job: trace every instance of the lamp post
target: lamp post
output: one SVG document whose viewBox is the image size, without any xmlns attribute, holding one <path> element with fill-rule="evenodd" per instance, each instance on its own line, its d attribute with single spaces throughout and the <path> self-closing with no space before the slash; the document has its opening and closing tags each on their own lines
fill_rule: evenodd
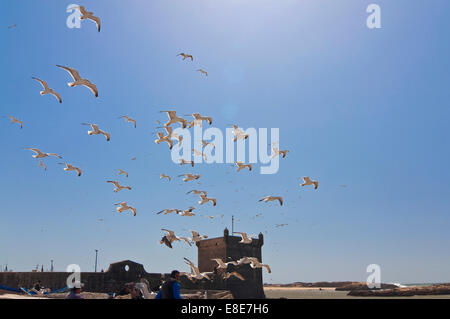
<svg viewBox="0 0 450 319">
<path fill-rule="evenodd" d="M 96 251 L 95 264 L 95 272 L 97 272 L 97 259 L 98 251 L 96 248 L 95 253 Z"/>
</svg>

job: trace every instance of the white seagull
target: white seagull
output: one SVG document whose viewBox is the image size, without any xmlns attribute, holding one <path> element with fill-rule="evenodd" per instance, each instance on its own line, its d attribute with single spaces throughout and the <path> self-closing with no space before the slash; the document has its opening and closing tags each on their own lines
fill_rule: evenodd
<svg viewBox="0 0 450 319">
<path fill-rule="evenodd" d="M 233 125 L 233 127 L 232 134 L 236 137 L 233 140 L 235 143 L 237 140 L 246 139 L 250 136 L 248 135 L 250 134 L 244 133 L 244 131 L 240 129 L 237 125 Z"/>
<path fill-rule="evenodd" d="M 56 97 L 56 99 L 60 102 L 58 103 L 62 103 L 62 100 L 59 94 L 52 89 L 48 87 L 47 83 L 44 81 L 38 78 L 34 77 L 31 78 L 37 81 L 43 86 L 44 90 L 39 92 L 41 95 L 50 94 Z"/>
<path fill-rule="evenodd" d="M 40 149 L 32 148 L 27 148 L 25 149 L 30 150 L 36 153 L 35 155 L 32 155 L 32 157 L 37 159 L 39 158 L 43 158 L 51 156 L 58 157 L 56 158 L 62 159 L 62 157 L 57 154 L 53 153 L 44 153 L 39 150 Z"/>
<path fill-rule="evenodd" d="M 186 173 L 188 174 L 183 174 L 177 176 L 179 177 L 184 176 L 186 177 L 182 180 L 185 182 L 196 180 L 200 178 L 201 176 L 200 174 L 192 175 L 194 174 Z"/>
<path fill-rule="evenodd" d="M 193 56 L 189 54 L 183 53 L 183 52 L 177 55 L 178 56 L 183 56 L 183 59 L 181 60 L 185 60 L 186 58 L 190 58 L 192 62 L 193 60 Z"/>
<path fill-rule="evenodd" d="M 271 273 L 271 269 L 270 269 L 269 265 L 265 264 L 263 264 L 255 257 L 249 257 L 249 258 L 252 262 L 250 264 L 251 268 L 260 268 L 265 267 L 267 269 L 268 273 Z"/>
<path fill-rule="evenodd" d="M 238 167 L 237 170 L 238 172 L 243 169 L 246 168 L 248 168 L 250 172 L 252 169 L 252 164 L 244 164 L 241 162 L 235 162 L 236 166 Z"/>
<path fill-rule="evenodd" d="M 119 169 L 118 168 L 118 173 L 119 175 L 124 174 L 128 179 L 128 173 L 126 171 Z"/>
<path fill-rule="evenodd" d="M 169 121 L 164 124 L 164 126 L 168 126 L 171 124 L 177 123 L 177 122 L 181 123 L 183 128 L 186 128 L 187 122 L 185 119 L 181 118 L 176 115 L 176 111 L 171 110 L 169 111 L 159 111 L 162 113 L 167 113 L 168 117 L 169 117 Z"/>
<path fill-rule="evenodd" d="M 201 235 L 196 231 L 194 230 L 190 230 L 190 231 L 192 234 L 192 238 L 189 238 L 190 240 L 194 242 L 198 242 L 204 239 L 207 239 L 208 237 L 207 235 L 203 235 L 199 236 Z"/>
<path fill-rule="evenodd" d="M 266 196 L 264 197 L 258 201 L 262 201 L 267 202 L 278 200 L 281 206 L 283 205 L 283 198 L 280 196 Z"/>
<path fill-rule="evenodd" d="M 107 183 L 113 183 L 116 188 L 115 187 L 114 192 L 118 192 L 123 189 L 126 189 L 131 190 L 131 187 L 127 186 L 123 186 L 119 185 L 120 184 L 116 181 L 107 181 Z"/>
<path fill-rule="evenodd" d="M 240 279 L 240 280 L 245 281 L 245 279 L 242 275 L 235 271 L 234 271 L 230 273 L 226 272 L 223 273 L 223 279 L 228 279 L 232 277 L 233 276 Z"/>
<path fill-rule="evenodd" d="M 97 26 L 98 32 L 100 32 L 101 26 L 101 21 L 99 17 L 93 15 L 93 12 L 88 12 L 85 8 L 84 6 L 78 6 L 78 9 L 82 15 L 81 14 L 80 20 L 83 20 L 88 19 L 95 22 Z"/>
<path fill-rule="evenodd" d="M 198 69 L 197 71 L 205 75 L 206 76 L 208 76 L 208 72 L 202 69 Z"/>
<path fill-rule="evenodd" d="M 171 177 L 167 175 L 166 176 L 163 172 L 160 176 L 160 180 L 161 179 L 167 178 L 170 182 L 171 181 Z"/>
<path fill-rule="evenodd" d="M 189 216 L 187 217 L 195 216 L 195 212 L 194 214 L 193 211 L 195 208 L 196 207 L 191 207 L 187 210 L 179 210 L 175 213 L 181 216 Z"/>
<path fill-rule="evenodd" d="M 110 141 L 110 134 L 102 130 L 100 130 L 97 124 L 86 123 L 82 123 L 82 125 L 91 126 L 92 130 L 93 131 L 88 131 L 88 135 L 100 135 L 100 134 L 105 136 L 107 141 Z"/>
<path fill-rule="evenodd" d="M 234 233 L 241 235 L 241 239 L 242 238 L 240 242 L 238 243 L 249 244 L 251 243 L 253 239 L 252 238 L 253 236 L 257 236 L 255 235 L 248 236 L 247 233 L 237 232 Z"/>
<path fill-rule="evenodd" d="M 82 170 L 67 163 L 59 163 L 57 164 L 64 165 L 65 165 L 64 171 L 76 171 L 78 173 L 78 177 L 82 175 Z"/>
<path fill-rule="evenodd" d="M 193 116 L 194 120 L 189 124 L 188 128 L 190 128 L 196 125 L 197 125 L 200 127 L 202 127 L 202 121 L 207 121 L 211 126 L 212 122 L 212 117 L 208 117 L 202 116 L 198 113 L 192 113 L 194 114 L 190 114 Z"/>
<path fill-rule="evenodd" d="M 200 195 L 201 199 L 198 203 L 201 205 L 210 201 L 213 203 L 213 206 L 216 206 L 216 199 L 214 198 L 207 198 L 206 195 L 202 195 L 204 194 Z"/>
<path fill-rule="evenodd" d="M 122 116 L 118 118 L 121 119 L 124 118 L 127 123 L 132 123 L 134 124 L 134 128 L 136 128 L 136 120 L 133 119 L 125 115 Z"/>
<path fill-rule="evenodd" d="M 235 261 L 228 262 L 226 263 L 221 260 L 223 259 L 218 258 L 216 259 L 212 259 L 210 260 L 216 261 L 218 265 L 217 268 L 218 269 L 227 269 L 229 264 L 231 264 L 235 266 L 236 266 L 239 264 Z"/>
<path fill-rule="evenodd" d="M 164 136 L 164 133 L 160 132 L 157 132 L 158 139 L 155 140 L 156 145 L 157 144 L 160 144 L 162 142 L 167 142 L 169 145 L 169 149 L 171 150 L 173 146 L 173 141 L 169 138 L 168 134 L 167 136 Z"/>
<path fill-rule="evenodd" d="M 317 189 L 319 184 L 319 182 L 318 181 L 314 181 L 309 178 L 311 177 L 304 177 L 302 178 L 304 182 L 301 186 L 314 185 L 314 188 Z"/>
<path fill-rule="evenodd" d="M 194 266 L 196 265 L 188 259 L 186 258 L 184 258 L 186 262 L 190 267 L 191 268 L 192 278 L 194 278 L 200 280 L 204 278 L 210 280 L 210 278 L 209 276 L 214 274 L 214 272 L 203 272 L 201 273 L 198 268 L 198 267 Z"/>
<path fill-rule="evenodd" d="M 20 124 L 20 127 L 22 130 L 23 126 L 23 122 L 19 120 L 12 116 L 9 116 L 10 119 L 12 124 L 16 123 L 19 124 Z"/>
<path fill-rule="evenodd" d="M 289 150 L 281 150 L 281 151 L 277 148 L 273 147 L 272 150 L 273 151 L 272 158 L 276 157 L 277 156 L 282 155 L 282 158 L 285 158 L 287 154 L 288 151 L 289 153 Z"/>
<path fill-rule="evenodd" d="M 56 65 L 56 66 L 65 70 L 70 74 L 74 81 L 75 82 L 69 82 L 68 85 L 70 87 L 80 86 L 84 86 L 88 88 L 95 96 L 96 97 L 98 97 L 98 90 L 95 84 L 94 84 L 87 79 L 85 79 L 81 78 L 81 77 L 76 69 L 71 68 L 59 65 Z"/>
<path fill-rule="evenodd" d="M 132 207 L 127 205 L 127 202 L 120 202 L 122 203 L 113 204 L 117 206 L 121 206 L 116 208 L 117 212 L 122 213 L 123 211 L 130 210 L 132 211 L 135 217 L 137 212 L 136 209 Z"/>
</svg>

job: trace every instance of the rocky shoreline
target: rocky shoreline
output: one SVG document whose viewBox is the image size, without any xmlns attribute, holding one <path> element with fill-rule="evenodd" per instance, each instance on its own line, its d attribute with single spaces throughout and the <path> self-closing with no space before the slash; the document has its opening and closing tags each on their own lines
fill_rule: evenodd
<svg viewBox="0 0 450 319">
<path fill-rule="evenodd" d="M 352 290 L 347 294 L 350 296 L 375 297 L 400 297 L 405 296 L 432 295 L 450 295 L 450 284 L 441 284 L 439 285 L 435 285 L 419 287 L 393 288 L 395 289 L 370 290 Z"/>
</svg>

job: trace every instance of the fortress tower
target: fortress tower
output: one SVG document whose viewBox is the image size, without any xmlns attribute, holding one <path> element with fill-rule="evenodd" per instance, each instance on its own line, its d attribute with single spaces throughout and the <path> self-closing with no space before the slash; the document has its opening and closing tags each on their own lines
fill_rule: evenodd
<svg viewBox="0 0 450 319">
<path fill-rule="evenodd" d="M 220 275 L 224 270 L 216 270 L 217 263 L 210 259 L 219 258 L 226 262 L 231 261 L 235 261 L 243 257 L 256 257 L 262 263 L 262 252 L 261 248 L 264 243 L 263 235 L 260 233 L 257 239 L 253 239 L 252 243 L 248 244 L 239 243 L 242 237 L 230 236 L 228 229 L 224 229 L 224 237 L 205 239 L 197 243 L 198 251 L 198 265 L 200 272 L 208 272 L 217 271 Z M 252 269 L 249 264 L 237 266 L 229 265 L 227 271 L 238 271 L 246 280 L 244 281 L 233 277 L 225 281 L 226 289 L 232 292 L 235 298 L 265 298 L 263 287 L 262 268 Z"/>
</svg>

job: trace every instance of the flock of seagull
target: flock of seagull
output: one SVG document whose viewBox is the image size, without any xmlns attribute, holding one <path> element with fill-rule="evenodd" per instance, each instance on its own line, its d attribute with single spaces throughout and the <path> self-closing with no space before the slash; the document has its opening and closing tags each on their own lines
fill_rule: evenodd
<svg viewBox="0 0 450 319">
<path fill-rule="evenodd" d="M 177 115 L 176 110 L 165 110 L 159 112 L 168 114 L 168 121 L 158 128 L 163 128 L 165 132 L 157 132 L 156 144 L 167 143 L 170 151 L 173 147 L 175 142 L 183 143 L 183 138 L 173 132 L 173 125 L 177 123 L 183 128 L 189 129 L 195 126 L 202 126 L 204 121 L 212 126 L 213 120 L 211 116 L 203 116 L 198 113 L 189 114 L 193 119 L 189 121 Z M 209 237 L 206 235 L 200 235 L 196 230 L 190 230 L 191 237 L 176 236 L 174 230 L 162 229 L 165 233 L 159 243 L 173 249 L 174 241 L 183 241 L 190 246 Z M 81 86 L 87 88 L 97 98 L 99 93 L 96 85 L 86 78 L 82 78 L 76 69 L 60 65 L 55 65 L 69 73 L 73 81 L 66 84 L 70 87 Z M 217 269 L 223 269 L 227 270 L 229 265 L 239 266 L 248 264 L 252 269 L 265 267 L 270 274 L 271 272 L 269 265 L 263 264 L 255 257 L 244 257 L 238 260 L 225 262 L 220 259 L 211 259 L 217 263 Z M 182 274 L 192 280 L 210 279 L 211 272 L 201 272 L 189 259 L 184 258 L 191 269 L 190 273 L 183 272 Z M 55 153 L 47 153 L 35 148 L 25 148 L 35 153 L 32 157 L 39 160 L 38 166 L 47 170 L 47 166 L 42 160 L 49 157 L 55 157 L 62 160 L 62 156 Z M 217 198 L 208 197 L 207 191 L 194 189 L 186 193 L 199 196 L 198 204 L 203 205 L 209 203 L 213 206 L 217 206 Z M 31 78 L 40 83 L 43 89 L 39 95 L 53 95 L 59 103 L 63 103 L 61 95 L 48 85 L 46 81 L 34 76 Z M 175 208 L 163 209 L 155 214 L 166 215 L 174 213 L 180 216 L 190 217 L 195 216 L 195 206 L 184 210 Z M 90 20 L 96 23 L 98 33 L 101 28 L 101 19 L 81 6 L 77 6 L 81 20 Z M 82 123 L 82 125 L 90 126 L 91 130 L 87 131 L 88 135 L 103 135 L 108 143 L 111 138 L 111 134 L 99 128 L 98 124 L 90 123 Z M 232 133 L 235 141 L 248 139 L 249 135 L 242 130 L 238 125 L 233 124 Z M 130 211 L 136 216 L 137 210 L 124 201 L 114 204 L 118 213 Z M 200 156 L 207 160 L 203 150 L 207 147 L 216 148 L 213 143 L 202 140 L 202 150 L 191 149 L 194 156 Z M 83 173 L 81 169 L 69 163 L 65 162 L 57 164 L 64 165 L 63 170 L 69 172 L 74 170 L 79 178 Z M 113 184 L 115 193 L 125 190 L 132 190 L 132 186 L 125 186 L 114 180 L 108 180 L 107 183 Z M 283 203 L 283 197 L 270 195 L 262 197 L 258 202 L 270 202 L 277 201 L 282 207 Z M 183 182 L 197 181 L 201 176 L 200 174 L 186 173 L 177 176 L 183 177 Z M 242 244 L 251 244 L 254 236 L 241 232 L 234 233 L 240 235 Z M 224 279 L 235 277 L 241 280 L 246 279 L 236 271 L 229 272 L 225 271 L 221 274 Z M 279 156 L 286 157 L 289 150 L 281 150 L 272 146 L 272 158 Z M 302 186 L 313 185 L 316 190 L 320 182 L 304 176 Z M 246 164 L 242 162 L 236 161 L 237 172 L 247 169 L 252 172 L 252 164 Z M 136 120 L 124 114 L 118 118 L 123 119 L 127 123 L 131 123 L 136 129 Z M 181 56 L 183 61 L 187 59 L 193 62 L 195 58 L 190 54 L 182 52 L 176 56 Z M 24 123 L 10 114 L 11 123 L 20 125 L 21 130 Z M 194 162 L 181 159 L 179 165 L 189 165 L 194 168 Z M 170 182 L 172 178 L 168 175 L 161 173 L 160 180 L 166 179 Z M 128 172 L 118 168 L 118 175 L 124 175 L 128 178 Z M 208 72 L 203 69 L 196 69 L 203 75 L 208 76 Z M 280 224 L 276 227 L 281 227 L 287 224 Z M 212 219 L 216 216 L 206 216 Z M 11 25 L 10 29 L 17 25 Z"/>
</svg>

